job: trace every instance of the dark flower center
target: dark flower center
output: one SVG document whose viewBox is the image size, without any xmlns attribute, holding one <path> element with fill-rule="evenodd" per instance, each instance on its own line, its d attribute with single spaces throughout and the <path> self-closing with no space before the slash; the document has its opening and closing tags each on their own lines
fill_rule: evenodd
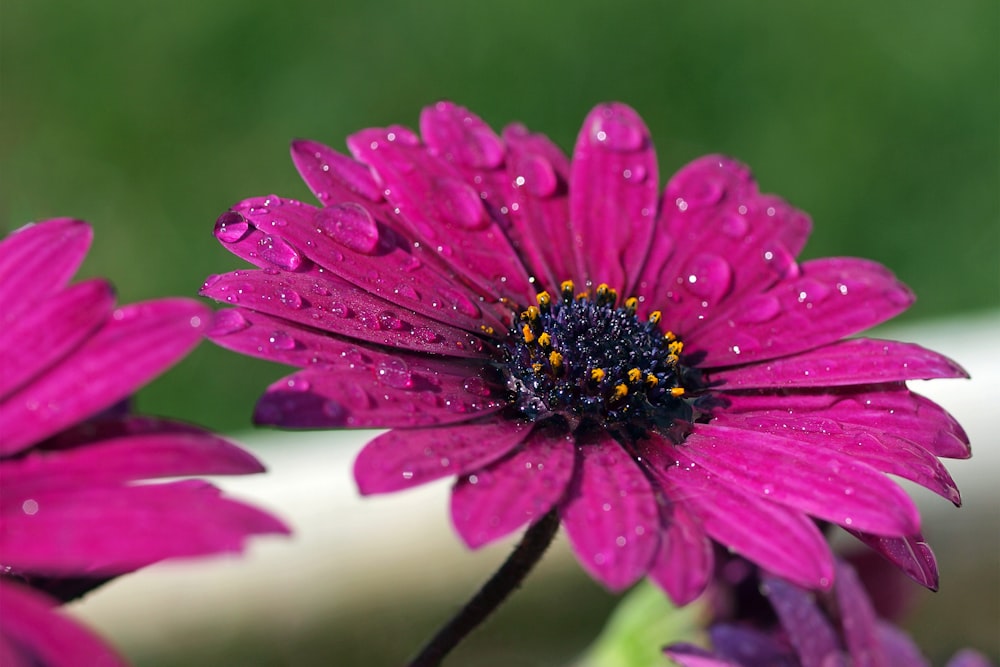
<svg viewBox="0 0 1000 667">
<path fill-rule="evenodd" d="M 561 299 L 554 299 L 547 291 L 537 294 L 538 305 L 525 309 L 514 322 L 507 337 L 504 370 L 508 388 L 513 394 L 513 401 L 520 414 L 533 421 L 560 414 L 574 424 L 589 419 L 613 428 L 620 425 L 642 429 L 654 425 L 668 427 L 678 420 L 690 421 L 692 416 L 689 398 L 689 370 L 678 362 L 684 345 L 672 332 L 660 330 L 661 313 L 654 311 L 645 322 L 636 315 L 637 300 L 629 297 L 619 306 L 617 292 L 603 283 L 593 292 L 574 293 L 574 283 L 566 281 L 561 284 Z"/>
</svg>

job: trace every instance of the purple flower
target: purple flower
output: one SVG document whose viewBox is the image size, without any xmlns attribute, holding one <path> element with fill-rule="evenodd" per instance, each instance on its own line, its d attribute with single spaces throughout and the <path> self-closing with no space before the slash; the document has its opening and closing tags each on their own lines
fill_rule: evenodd
<svg viewBox="0 0 1000 667">
<path fill-rule="evenodd" d="M 98 278 L 67 285 L 84 258 L 92 236 L 91 228 L 80 220 L 60 219 L 25 227 L 0 242 L 0 369 L 0 597 L 2 601 L 0 665 L 119 665 L 123 660 L 86 630 L 51 609 L 59 602 L 70 600 L 112 578 L 167 558 L 240 551 L 249 535 L 288 532 L 283 523 L 258 509 L 221 497 L 219 490 L 199 480 L 136 484 L 153 478 L 205 474 L 249 474 L 264 470 L 252 456 L 217 436 L 185 424 L 129 414 L 126 398 L 186 354 L 200 340 L 212 313 L 190 300 L 170 299 L 116 307 L 111 286 Z"/>
<path fill-rule="evenodd" d="M 929 663 L 908 635 L 892 624 L 878 617 L 867 592 L 853 569 L 845 563 L 836 563 L 836 582 L 831 593 L 814 594 L 779 578 L 765 575 L 760 589 L 770 604 L 769 614 L 762 613 L 758 606 L 754 616 L 737 623 L 718 623 L 709 629 L 713 650 L 709 651 L 690 644 L 680 643 L 666 647 L 665 653 L 683 667 L 929 667 Z M 991 667 L 992 663 L 983 655 L 972 650 L 962 650 L 947 663 L 947 667 Z"/>
<path fill-rule="evenodd" d="M 933 588 L 938 580 L 933 557 L 921 538 L 919 512 L 886 472 L 908 478 L 959 504 L 959 492 L 937 457 L 968 457 L 967 436 L 943 409 L 906 389 L 907 379 L 966 376 L 956 363 L 913 344 L 845 337 L 895 316 L 912 303 L 912 293 L 879 264 L 849 257 L 795 262 L 810 232 L 810 219 L 777 197 L 760 194 L 746 166 L 719 155 L 697 159 L 671 178 L 662 194 L 651 137 L 639 116 L 624 104 L 600 105 L 587 117 L 570 160 L 544 136 L 512 124 L 499 136 L 468 110 L 443 101 L 420 114 L 420 136 L 402 126 L 361 130 L 347 139 L 354 160 L 316 142 L 294 141 L 291 158 L 322 206 L 271 196 L 245 200 L 217 219 L 215 234 L 229 250 L 261 268 L 209 277 L 201 293 L 236 307 L 220 312 L 210 336 L 221 346 L 302 369 L 270 387 L 255 409 L 256 423 L 301 428 L 390 428 L 360 452 L 354 473 L 362 494 L 394 491 L 457 475 L 451 503 L 453 523 L 466 544 L 477 548 L 557 509 L 581 565 L 608 588 L 621 590 L 646 573 L 681 604 L 698 595 L 712 571 L 711 539 L 804 587 L 829 588 L 835 565 L 815 519 L 839 524 Z"/>
</svg>

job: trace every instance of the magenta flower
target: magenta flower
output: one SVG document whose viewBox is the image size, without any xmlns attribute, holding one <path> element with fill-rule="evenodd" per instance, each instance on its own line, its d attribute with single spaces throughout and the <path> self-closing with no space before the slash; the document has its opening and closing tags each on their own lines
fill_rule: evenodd
<svg viewBox="0 0 1000 667">
<path fill-rule="evenodd" d="M 890 622 L 879 618 L 869 596 L 854 570 L 843 561 L 836 564 L 836 582 L 831 593 L 816 595 L 778 578 L 765 576 L 759 589 L 769 601 L 773 615 L 761 613 L 761 606 L 756 606 L 756 615 L 736 623 L 720 623 L 709 628 L 712 651 L 684 643 L 667 646 L 665 653 L 683 667 L 930 667 L 930 663 L 908 635 Z M 968 649 L 958 652 L 945 667 L 992 667 L 993 663 L 979 652 Z"/>
<path fill-rule="evenodd" d="M 236 307 L 220 312 L 211 337 L 226 348 L 301 368 L 269 388 L 254 412 L 257 423 L 300 428 L 390 428 L 361 451 L 354 468 L 362 494 L 392 492 L 456 475 L 450 510 L 456 530 L 471 548 L 483 545 L 557 510 L 581 565 L 608 588 L 621 590 L 646 573 L 680 603 L 701 592 L 712 570 L 711 539 L 803 587 L 828 588 L 834 579 L 833 560 L 815 519 L 839 524 L 933 588 L 938 580 L 933 558 L 920 535 L 920 518 L 912 501 L 885 473 L 909 478 L 958 504 L 959 492 L 937 457 L 968 457 L 966 435 L 945 410 L 906 389 L 907 379 L 966 376 L 954 362 L 913 344 L 844 337 L 893 317 L 910 305 L 914 297 L 886 268 L 869 261 L 843 257 L 795 263 L 810 231 L 810 219 L 777 197 L 761 194 L 746 167 L 726 157 L 706 156 L 681 169 L 660 193 L 656 158 L 647 129 L 635 111 L 621 104 L 599 105 L 584 122 L 571 161 L 544 136 L 512 124 L 499 137 L 477 116 L 448 102 L 423 111 L 419 135 L 401 126 L 367 129 L 347 138 L 354 160 L 312 141 L 293 142 L 292 159 L 322 207 L 274 196 L 244 200 L 218 219 L 214 233 L 229 250 L 261 268 L 209 277 L 201 293 Z"/>
<path fill-rule="evenodd" d="M 197 479 L 164 483 L 136 483 L 154 478 L 201 474 L 249 474 L 264 470 L 252 456 L 217 436 L 188 425 L 130 414 L 125 401 L 129 395 L 185 355 L 201 338 L 211 313 L 195 301 L 172 299 L 116 307 L 110 284 L 94 279 L 67 285 L 85 256 L 93 232 L 83 221 L 60 219 L 25 227 L 0 242 L 0 320 L 0 600 L 0 665 L 119 665 L 123 660 L 90 633 L 51 608 L 59 602 L 70 600 L 114 577 L 167 558 L 240 551 L 250 535 L 288 532 L 281 522 L 262 511 L 222 497 L 218 489 Z"/>
</svg>

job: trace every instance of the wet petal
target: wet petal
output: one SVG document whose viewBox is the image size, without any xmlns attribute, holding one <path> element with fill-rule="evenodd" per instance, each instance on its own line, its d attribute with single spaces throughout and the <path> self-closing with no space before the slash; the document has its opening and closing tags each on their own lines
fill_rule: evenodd
<svg viewBox="0 0 1000 667">
<path fill-rule="evenodd" d="M 4 369 L 0 377 L 0 400 L 52 366 L 87 339 L 100 325 L 110 318 L 114 302 L 114 292 L 106 282 L 91 280 L 70 287 L 43 300 L 8 326 L 0 328 L 0 368 Z"/>
<path fill-rule="evenodd" d="M 834 629 L 824 617 L 816 603 L 813 595 L 775 577 L 764 577 L 763 584 L 765 593 L 778 616 L 785 631 L 799 655 L 802 667 L 825 667 L 830 664 L 827 660 L 839 653 L 840 647 Z"/>
<path fill-rule="evenodd" d="M 525 444 L 506 457 L 461 478 L 454 488 L 451 499 L 451 514 L 455 529 L 469 547 L 476 548 L 500 538 L 542 517 L 562 498 L 573 473 L 575 453 L 572 435 L 549 433 L 544 429 L 538 429 L 529 436 Z"/>
<path fill-rule="evenodd" d="M 629 273 L 627 267 L 637 267 L 645 256 L 651 240 L 657 211 L 659 178 L 656 156 L 648 129 L 634 109 L 619 103 L 598 105 L 588 116 L 578 136 L 571 165 L 569 195 L 570 218 L 577 264 L 585 273 L 578 277 L 597 283 L 606 283 L 628 295 L 636 279 L 635 270 Z"/>
<path fill-rule="evenodd" d="M 303 179 L 318 199 L 325 204 L 346 201 L 359 201 L 377 203 L 383 202 L 382 188 L 377 184 L 368 167 L 320 143 L 306 140 L 297 140 L 291 143 L 290 149 L 292 160 Z"/>
<path fill-rule="evenodd" d="M 254 414 L 254 423 L 289 428 L 406 428 L 464 422 L 498 412 L 507 405 L 505 388 L 486 379 L 475 370 L 464 371 L 420 363 L 412 357 L 385 355 L 356 350 L 350 356 L 358 362 L 350 366 L 313 366 L 272 384 L 258 402 Z"/>
<path fill-rule="evenodd" d="M 796 440 L 757 429 L 698 424 L 684 443 L 684 456 L 715 477 L 719 483 L 734 487 L 834 523 L 873 533 L 897 536 L 919 532 L 919 513 L 909 496 L 886 476 L 863 463 L 832 448 L 805 446 Z"/>
<path fill-rule="evenodd" d="M 24 586 L 5 579 L 0 579 L 0 598 L 4 603 L 3 624 L 0 628 L 0 663 L 9 667 L 30 667 L 40 665 L 48 667 L 77 667 L 81 665 L 99 665 L 103 667 L 128 667 L 128 663 L 111 648 L 90 632 L 57 609 L 57 601 Z"/>
<path fill-rule="evenodd" d="M 11 454 L 64 428 L 116 403 L 176 362 L 198 343 L 209 320 L 209 312 L 202 304 L 182 299 L 164 299 L 125 306 L 115 311 L 106 325 L 47 374 L 9 397 L 0 404 L 0 423 L 4 424 L 5 436 L 0 446 L 0 453 Z"/>
<path fill-rule="evenodd" d="M 915 344 L 884 340 L 860 338 L 837 342 L 793 356 L 716 371 L 710 374 L 711 380 L 719 383 L 723 389 L 827 387 L 896 382 L 913 379 L 964 378 L 969 376 L 959 365 L 946 357 Z"/>
<path fill-rule="evenodd" d="M 658 505 L 649 482 L 634 460 L 610 436 L 603 434 L 603 441 L 583 444 L 578 447 L 579 466 L 560 513 L 573 549 L 583 567 L 611 590 L 621 590 L 632 584 L 646 572 L 659 544 L 659 524 Z"/>
<path fill-rule="evenodd" d="M 660 546 L 649 570 L 649 577 L 666 592 L 675 605 L 683 606 L 697 598 L 704 590 L 713 571 L 714 561 L 712 546 L 703 529 L 680 504 L 672 504 L 661 509 L 663 525 Z"/>
<path fill-rule="evenodd" d="M 86 223 L 79 220 L 60 218 L 24 227 L 0 241 L 0 303 L 4 304 L 1 320 L 5 325 L 16 320 L 39 305 L 40 300 L 63 287 L 76 272 L 83 260 L 92 239 L 92 228 Z"/>
<path fill-rule="evenodd" d="M 348 144 L 355 157 L 374 168 L 380 182 L 386 189 L 386 197 L 399 211 L 400 220 L 407 225 L 406 230 L 413 238 L 434 249 L 484 295 L 509 297 L 522 304 L 536 293 L 520 260 L 500 226 L 488 216 L 478 191 L 463 180 L 460 172 L 446 162 L 435 158 L 419 145 L 407 145 L 399 141 L 388 141 L 387 135 L 396 131 L 372 128 L 348 137 Z"/>
<path fill-rule="evenodd" d="M 879 324 L 904 311 L 913 302 L 912 292 L 881 265 L 865 260 L 850 258 L 824 258 L 802 263 L 800 275 L 782 281 L 760 295 L 734 303 L 730 308 L 688 331 L 678 326 L 674 327 L 692 340 L 688 353 L 704 353 L 703 367 L 723 366 L 776 358 L 812 349 Z"/>
<path fill-rule="evenodd" d="M 930 548 L 919 533 L 911 536 L 897 537 L 888 537 L 869 534 L 854 530 L 847 531 L 898 567 L 913 580 L 933 591 L 938 590 L 939 578 L 939 573 L 934 555 Z"/>
<path fill-rule="evenodd" d="M 397 429 L 381 435 L 368 443 L 355 460 L 354 475 L 360 491 L 364 495 L 390 492 L 412 487 L 447 476 L 472 473 L 503 457 L 526 438 L 531 428 L 530 424 L 511 420 L 497 419 L 489 422 L 439 428 L 413 429 Z"/>
<path fill-rule="evenodd" d="M 653 473 L 672 502 L 683 505 L 698 520 L 705 531 L 716 541 L 769 571 L 811 588 L 829 588 L 833 579 L 832 557 L 825 540 L 813 522 L 802 513 L 742 491 L 740 486 L 728 485 L 683 454 L 681 449 L 660 438 L 655 437 L 643 444 L 641 451 L 648 470 Z"/>
<path fill-rule="evenodd" d="M 221 497 L 219 490 L 197 479 L 180 482 L 121 486 L 99 484 L 67 489 L 22 488 L 10 493 L 6 491 L 0 505 L 4 526 L 0 536 L 0 553 L 4 553 L 4 564 L 27 573 L 47 576 L 114 575 L 131 571 L 166 558 L 195 556 L 223 552 L 239 552 L 248 537 L 255 534 L 286 533 L 287 529 L 273 517 L 249 506 Z"/>
<path fill-rule="evenodd" d="M 311 276 L 293 273 L 254 271 L 238 271 L 209 280 L 201 291 L 203 295 L 284 319 L 289 323 L 282 331 L 290 339 L 279 345 L 289 350 L 296 346 L 294 337 L 301 328 L 326 331 L 334 334 L 393 348 L 457 356 L 477 356 L 483 349 L 483 341 L 467 332 L 433 320 L 367 293 L 343 281 L 330 279 L 318 285 Z M 476 307 L 469 301 L 469 308 Z"/>
<path fill-rule="evenodd" d="M 883 652 L 877 629 L 878 619 L 866 592 L 854 570 L 843 562 L 837 562 L 836 583 L 834 590 L 840 621 L 841 632 L 854 666 L 891 667 L 902 663 L 889 661 Z"/>
</svg>

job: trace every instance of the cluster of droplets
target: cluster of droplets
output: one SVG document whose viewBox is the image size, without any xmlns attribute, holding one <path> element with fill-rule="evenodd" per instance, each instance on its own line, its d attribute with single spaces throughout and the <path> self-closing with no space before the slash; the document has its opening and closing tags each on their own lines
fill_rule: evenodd
<svg viewBox="0 0 1000 667">
<path fill-rule="evenodd" d="M 684 345 L 672 332 L 660 330 L 660 313 L 656 310 L 644 321 L 636 314 L 637 298 L 627 298 L 619 306 L 617 292 L 605 284 L 598 285 L 593 295 L 588 291 L 576 294 L 571 280 L 560 285 L 561 299 L 555 301 L 547 291 L 537 294 L 537 305 L 526 308 L 512 325 L 505 349 L 505 375 L 517 409 L 527 418 L 537 420 L 552 415 L 561 415 L 574 423 L 590 420 L 613 428 L 622 424 L 643 428 L 653 425 L 668 427 L 679 419 L 690 420 L 692 413 L 688 399 L 689 371 L 678 362 Z"/>
</svg>

